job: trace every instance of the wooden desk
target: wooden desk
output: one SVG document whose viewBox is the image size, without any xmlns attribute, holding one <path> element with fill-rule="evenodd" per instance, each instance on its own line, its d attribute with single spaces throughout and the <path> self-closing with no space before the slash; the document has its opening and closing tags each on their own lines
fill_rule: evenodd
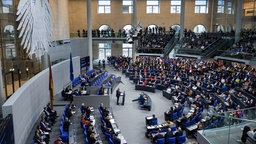
<svg viewBox="0 0 256 144">
<path fill-rule="evenodd" d="M 147 86 L 141 85 L 136 84 L 135 86 L 135 90 L 139 90 L 146 91 L 150 92 L 155 93 L 155 87 L 153 86 L 149 86 L 145 85 Z"/>
<path fill-rule="evenodd" d="M 124 137 L 121 133 L 120 129 L 118 127 L 116 121 L 115 123 L 115 119 L 111 118 L 113 119 L 110 119 L 110 121 L 112 128 L 114 132 L 114 133 L 118 133 L 118 137 L 121 141 L 121 144 L 127 144 L 127 142 Z"/>
<path fill-rule="evenodd" d="M 164 90 L 162 92 L 163 96 L 170 100 L 172 100 L 172 94 L 167 92 L 168 91 Z"/>
</svg>

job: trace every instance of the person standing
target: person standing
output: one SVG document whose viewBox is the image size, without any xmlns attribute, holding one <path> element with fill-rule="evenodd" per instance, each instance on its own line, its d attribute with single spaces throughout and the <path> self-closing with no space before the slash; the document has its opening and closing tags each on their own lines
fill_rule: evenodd
<svg viewBox="0 0 256 144">
<path fill-rule="evenodd" d="M 117 103 L 117 105 L 119 105 L 119 101 L 120 93 L 121 93 L 119 87 L 116 91 Z"/>
<path fill-rule="evenodd" d="M 123 95 L 122 101 L 122 105 L 124 105 L 125 99 L 125 92 L 124 90 L 122 97 Z"/>
</svg>

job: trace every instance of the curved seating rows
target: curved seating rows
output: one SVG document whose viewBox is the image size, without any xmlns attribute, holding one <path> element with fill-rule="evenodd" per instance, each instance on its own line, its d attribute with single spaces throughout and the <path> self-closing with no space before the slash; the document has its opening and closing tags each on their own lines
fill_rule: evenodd
<svg viewBox="0 0 256 144">
<path fill-rule="evenodd" d="M 93 86 L 99 86 L 102 82 L 108 75 L 108 73 L 106 72 L 98 78 L 92 85 Z"/>
<path fill-rule="evenodd" d="M 60 135 L 61 139 L 65 142 L 68 142 L 69 140 L 69 132 L 68 131 L 64 131 L 63 126 L 64 126 L 64 122 L 66 117 L 66 110 L 68 109 L 68 105 L 67 103 L 64 109 L 64 112 L 61 119 L 61 122 L 59 130 L 60 130 Z"/>
</svg>

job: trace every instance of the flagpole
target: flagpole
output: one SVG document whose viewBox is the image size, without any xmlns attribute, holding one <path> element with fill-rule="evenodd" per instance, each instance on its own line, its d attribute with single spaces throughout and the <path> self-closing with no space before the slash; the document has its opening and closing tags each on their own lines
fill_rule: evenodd
<svg viewBox="0 0 256 144">
<path fill-rule="evenodd" d="M 51 65 L 50 56 L 48 53 L 48 60 L 49 74 L 49 84 L 50 98 L 50 105 L 53 110 L 54 97 L 54 93 L 53 82 L 52 72 Z"/>
<path fill-rule="evenodd" d="M 70 49 L 70 75 L 71 87 L 70 85 L 72 91 L 72 82 L 74 78 L 73 69 L 72 57 L 71 46 Z"/>
</svg>

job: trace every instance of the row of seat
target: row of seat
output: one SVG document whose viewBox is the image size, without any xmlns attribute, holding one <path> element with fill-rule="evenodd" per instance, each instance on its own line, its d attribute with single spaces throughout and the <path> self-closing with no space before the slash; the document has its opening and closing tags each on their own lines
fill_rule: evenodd
<svg viewBox="0 0 256 144">
<path fill-rule="evenodd" d="M 110 143 L 108 144 L 116 144 L 113 142 L 113 138 L 111 134 L 104 132 L 103 127 L 103 125 L 106 125 L 106 123 L 103 118 L 103 113 L 101 109 L 100 110 L 100 106 L 99 105 L 98 109 L 100 113 L 100 117 L 102 124 L 101 129 L 104 135 L 105 135 L 105 139 Z"/>
<path fill-rule="evenodd" d="M 69 132 L 68 131 L 64 131 L 63 127 L 66 116 L 66 110 L 68 109 L 68 105 L 67 103 L 64 109 L 64 112 L 61 119 L 60 130 L 60 135 L 61 139 L 65 142 L 68 142 L 69 140 Z"/>
<path fill-rule="evenodd" d="M 88 76 L 90 76 L 94 71 L 95 73 L 95 69 L 93 69 L 86 72 L 87 77 Z"/>
<path fill-rule="evenodd" d="M 81 80 L 79 75 L 78 77 L 74 78 L 74 80 L 72 82 L 72 87 L 74 87 L 81 83 Z"/>
<path fill-rule="evenodd" d="M 176 137 L 174 136 L 172 137 L 167 139 L 163 138 L 161 138 L 157 139 L 157 140 L 156 144 L 175 144 L 179 143 L 177 144 L 182 144 L 186 142 L 186 136 L 180 136 Z M 160 131 L 162 133 L 169 131 L 168 130 L 167 126 L 166 128 L 161 128 Z M 178 129 L 177 128 L 176 126 L 172 126 L 170 127 L 172 132 L 174 132 Z M 157 133 L 157 131 L 155 130 L 153 130 L 152 133 Z"/>
<path fill-rule="evenodd" d="M 98 78 L 92 85 L 93 86 L 99 86 L 104 79 L 108 76 L 108 73 L 106 72 Z"/>
<path fill-rule="evenodd" d="M 184 144 L 186 141 L 186 136 L 181 136 L 177 137 L 174 137 L 166 139 L 164 138 L 157 139 L 157 140 L 156 144 Z"/>
<path fill-rule="evenodd" d="M 106 87 L 110 87 L 111 86 L 110 79 L 108 82 L 103 85 Z M 111 77 L 114 82 L 116 78 L 115 76 L 114 76 Z"/>
<path fill-rule="evenodd" d="M 79 84 L 81 84 L 82 80 L 81 82 L 81 78 L 85 78 L 81 75 L 77 77 L 72 80 L 72 86 L 74 87 L 78 85 Z M 86 72 L 87 77 L 88 76 L 90 76 L 94 71 L 95 73 L 95 69 L 93 69 Z"/>
</svg>

